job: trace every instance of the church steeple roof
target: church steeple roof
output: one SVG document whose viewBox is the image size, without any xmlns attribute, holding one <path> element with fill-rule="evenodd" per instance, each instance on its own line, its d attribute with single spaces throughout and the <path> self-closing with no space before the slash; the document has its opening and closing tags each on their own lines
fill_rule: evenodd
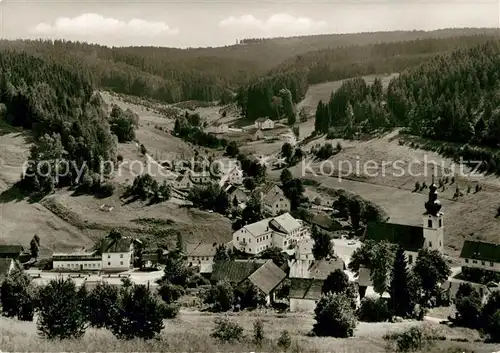
<svg viewBox="0 0 500 353">
<path fill-rule="evenodd" d="M 433 175 L 431 184 L 429 187 L 429 196 L 428 200 L 425 204 L 426 212 L 426 214 L 428 214 L 436 216 L 438 215 L 440 211 L 442 206 L 440 201 L 438 199 L 438 194 L 437 190 L 438 188 L 435 183 L 434 181 L 434 177 Z"/>
</svg>

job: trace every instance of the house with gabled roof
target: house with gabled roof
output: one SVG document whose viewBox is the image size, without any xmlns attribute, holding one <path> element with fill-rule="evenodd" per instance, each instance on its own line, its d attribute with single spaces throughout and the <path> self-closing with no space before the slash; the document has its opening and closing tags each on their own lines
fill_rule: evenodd
<svg viewBox="0 0 500 353">
<path fill-rule="evenodd" d="M 219 262 L 214 265 L 211 280 L 217 282 L 224 279 L 229 281 L 235 286 L 237 291 L 243 294 L 253 285 L 264 294 L 268 305 L 274 300 L 274 291 L 286 277 L 286 273 L 282 270 L 271 260 L 230 260 L 232 261 Z"/>
<path fill-rule="evenodd" d="M 229 131 L 229 125 L 225 123 L 219 122 L 215 122 L 208 130 L 209 133 L 218 134 L 228 133 Z"/>
<path fill-rule="evenodd" d="M 225 188 L 225 191 L 227 194 L 230 202 L 232 205 L 235 198 L 238 204 L 239 205 L 243 204 L 249 201 L 249 196 L 244 192 L 242 188 L 234 185 L 230 185 Z"/>
<path fill-rule="evenodd" d="M 115 271 L 117 272 L 129 270 L 133 267 L 133 243 L 132 238 L 128 238 L 122 237 L 114 239 L 107 237 L 103 240 L 100 251 L 102 255 L 102 271 Z"/>
<path fill-rule="evenodd" d="M 233 246 L 240 251 L 250 254 L 256 255 L 265 250 L 272 247 L 276 247 L 283 250 L 289 248 L 295 247 L 298 242 L 306 238 L 310 237 L 309 229 L 299 220 L 294 218 L 288 213 L 275 217 L 267 218 L 251 224 L 246 225 L 233 233 Z"/>
<path fill-rule="evenodd" d="M 489 243 L 478 241 L 466 240 L 461 250 L 460 259 L 462 268 L 477 268 L 489 271 L 500 272 L 500 244 Z"/>
<path fill-rule="evenodd" d="M 290 212 L 291 208 L 290 201 L 287 199 L 282 190 L 278 185 L 274 184 L 267 184 L 261 191 L 261 198 L 264 209 L 272 215 L 274 216 L 286 212 Z"/>
<path fill-rule="evenodd" d="M 212 273 L 215 254 L 216 255 L 217 243 L 202 243 L 192 244 L 188 243 L 185 250 L 186 256 L 186 262 L 187 266 L 192 267 L 198 267 L 201 274 L 208 274 Z"/>
<path fill-rule="evenodd" d="M 188 174 L 187 173 L 182 175 L 182 174 L 177 176 L 174 182 L 174 187 L 180 190 L 188 190 L 192 188 L 193 184 Z"/>
<path fill-rule="evenodd" d="M 325 259 L 323 260 L 293 260 L 289 261 L 290 271 L 289 277 L 291 282 L 290 291 L 290 312 L 297 312 L 303 311 L 307 312 L 313 312 L 317 303 L 321 297 L 324 280 L 328 277 L 329 274 L 337 269 L 345 270 L 345 263 L 340 259 Z"/>
<path fill-rule="evenodd" d="M 258 118 L 257 120 L 256 118 L 254 125 L 256 129 L 260 129 L 264 130 L 268 129 L 272 129 L 276 126 L 275 125 L 274 121 L 269 118 Z"/>
</svg>

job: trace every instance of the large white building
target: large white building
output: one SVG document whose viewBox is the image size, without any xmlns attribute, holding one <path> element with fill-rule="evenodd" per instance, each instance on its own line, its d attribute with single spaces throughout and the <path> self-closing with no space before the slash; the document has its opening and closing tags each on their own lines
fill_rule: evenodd
<svg viewBox="0 0 500 353">
<path fill-rule="evenodd" d="M 233 233 L 233 246 L 240 251 L 255 255 L 269 248 L 276 247 L 283 250 L 289 248 L 295 247 L 297 243 L 310 237 L 310 233 L 308 228 L 304 226 L 302 222 L 292 217 L 288 212 L 277 217 L 267 218 L 255 223 L 249 224 L 245 226 Z"/>
<path fill-rule="evenodd" d="M 119 272 L 126 271 L 132 268 L 133 264 L 133 243 L 131 238 L 119 238 L 117 239 L 105 238 L 102 243 L 101 249 L 91 252 L 56 253 L 52 255 L 53 268 L 63 271 L 65 270 L 76 271 L 98 271 Z"/>
</svg>

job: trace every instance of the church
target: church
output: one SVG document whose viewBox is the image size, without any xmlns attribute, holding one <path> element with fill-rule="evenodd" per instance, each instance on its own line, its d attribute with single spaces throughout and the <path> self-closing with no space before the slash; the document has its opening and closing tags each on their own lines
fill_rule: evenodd
<svg viewBox="0 0 500 353">
<path fill-rule="evenodd" d="M 429 191 L 428 200 L 425 204 L 426 211 L 423 213 L 421 226 L 416 226 L 393 223 L 375 222 L 368 223 L 363 236 L 363 241 L 371 240 L 377 242 L 384 241 L 397 245 L 402 246 L 405 252 L 407 262 L 410 266 L 414 265 L 418 255 L 419 250 L 424 249 L 438 250 L 442 254 L 444 250 L 444 231 L 443 214 L 441 211 L 442 206 L 438 198 L 437 187 L 433 179 L 432 183 L 429 187 Z M 358 281 L 360 286 L 371 286 L 369 269 L 361 268 Z"/>
</svg>

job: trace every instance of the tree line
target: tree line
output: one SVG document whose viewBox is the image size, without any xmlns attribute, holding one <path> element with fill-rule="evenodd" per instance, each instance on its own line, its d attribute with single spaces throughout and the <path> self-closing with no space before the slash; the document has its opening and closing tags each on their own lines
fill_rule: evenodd
<svg viewBox="0 0 500 353">
<path fill-rule="evenodd" d="M 446 38 L 427 38 L 408 41 L 361 45 L 347 45 L 339 47 L 321 49 L 291 57 L 278 66 L 270 70 L 267 74 L 256 79 L 247 86 L 240 89 L 237 98 L 237 103 L 241 108 L 244 116 L 251 120 L 263 116 L 276 117 L 276 98 L 280 90 L 284 88 L 291 90 L 293 103 L 297 103 L 303 98 L 309 85 L 324 82 L 344 79 L 363 75 L 399 72 L 410 67 L 414 67 L 428 60 L 436 55 L 462 48 L 470 48 L 476 45 L 485 43 L 497 37 L 493 35 L 468 35 Z"/>
<path fill-rule="evenodd" d="M 471 48 L 457 50 L 451 53 L 437 56 L 416 67 L 405 70 L 399 77 L 392 80 L 385 92 L 380 80 L 376 79 L 372 85 L 367 84 L 362 78 L 354 78 L 344 83 L 331 97 L 328 103 L 320 101 L 316 110 L 315 130 L 321 134 L 335 131 L 344 137 L 352 138 L 361 133 L 369 133 L 403 126 L 408 133 L 432 139 L 467 145 L 459 149 L 451 145 L 443 146 L 439 151 L 448 156 L 457 158 L 461 155 L 472 160 L 475 156 L 487 163 L 482 167 L 490 171 L 499 172 L 500 156 L 488 149 L 498 147 L 500 143 L 500 112 L 496 108 L 500 102 L 498 91 L 500 45 L 498 41 L 489 41 Z M 471 145 L 482 146 L 483 148 L 472 147 Z"/>
</svg>

